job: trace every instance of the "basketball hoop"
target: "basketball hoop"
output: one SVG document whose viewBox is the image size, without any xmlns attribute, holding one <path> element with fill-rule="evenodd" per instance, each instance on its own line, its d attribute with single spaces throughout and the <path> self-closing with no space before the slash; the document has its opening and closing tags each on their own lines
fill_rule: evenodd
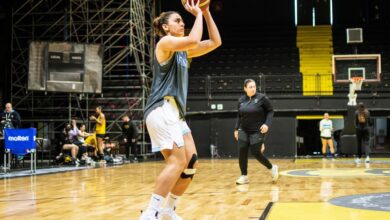
<svg viewBox="0 0 390 220">
<path fill-rule="evenodd" d="M 363 77 L 351 77 L 351 79 L 352 87 L 353 87 L 355 91 L 360 91 L 361 89 L 361 88 L 363 81 Z"/>
<path fill-rule="evenodd" d="M 348 97 L 349 99 L 348 105 L 351 106 L 356 106 L 356 102 L 357 96 L 356 91 L 360 91 L 361 89 L 362 84 L 364 79 L 363 77 L 351 77 L 350 81 L 351 81 Z"/>
</svg>

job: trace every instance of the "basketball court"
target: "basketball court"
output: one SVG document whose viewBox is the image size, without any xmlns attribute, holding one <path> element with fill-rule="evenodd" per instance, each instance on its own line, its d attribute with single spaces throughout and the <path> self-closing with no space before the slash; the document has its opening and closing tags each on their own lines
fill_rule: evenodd
<svg viewBox="0 0 390 220">
<path fill-rule="evenodd" d="M 390 1 L 335 1 L 331 0 L 249 1 L 199 0 L 203 11 L 188 5 L 186 0 L 165 1 L 143 0 L 15 0 L 0 2 L 0 21 L 5 28 L 1 38 L 0 67 L 3 77 L 0 82 L 0 130 L 2 142 L 0 171 L 0 220 L 72 220 L 139 219 L 151 199 L 147 215 L 154 219 L 168 210 L 187 220 L 390 220 L 390 16 Z M 156 179 L 166 165 L 161 154 L 151 150 L 157 146 L 145 122 L 149 103 L 158 92 L 157 100 L 148 110 L 155 110 L 159 100 L 168 102 L 184 116 L 196 144 L 196 155 L 180 153 L 176 168 L 162 174 L 180 174 L 181 181 L 166 178 L 156 187 Z M 240 129 L 246 132 L 240 117 L 246 114 L 259 115 L 266 117 L 248 131 L 248 144 L 256 157 L 258 143 L 265 141 L 264 155 L 279 168 L 279 179 L 272 183 L 271 172 L 251 156 L 248 162 L 249 184 L 237 185 L 236 180 L 240 177 L 239 156 L 243 162 L 243 148 L 238 144 L 242 139 L 233 135 Z M 73 126 L 86 126 L 86 132 L 99 131 L 92 154 L 77 155 L 88 137 L 77 132 L 77 147 L 69 134 L 68 124 L 74 120 Z M 155 129 L 164 133 L 161 143 L 180 146 L 176 112 L 167 129 Z M 192 182 L 175 209 L 174 196 L 169 197 L 171 204 L 163 204 L 162 189 L 171 183 L 170 194 L 174 194 L 193 176 Z M 2 119 L 3 106 L 8 102 L 21 115 L 20 126 L 14 126 L 9 117 Z M 239 97 L 245 97 L 256 104 L 263 103 L 256 111 L 242 111 Z M 185 40 L 171 39 L 170 45 L 156 44 L 166 35 L 183 38 L 183 32 L 191 36 Z M 269 105 L 246 91 L 248 79 L 254 91 L 270 99 Z M 32 136 L 5 133 L 30 128 Z M 267 126 L 267 138 L 250 136 Z M 329 117 L 327 135 L 323 135 L 322 120 Z M 368 134 L 366 138 L 356 134 L 360 123 Z M 166 77 L 172 76 L 172 83 L 156 78 L 156 74 Z M 325 139 L 332 150 L 321 150 Z M 172 65 L 169 75 L 163 70 L 167 64 Z M 366 108 L 359 116 L 358 106 Z M 103 133 L 106 151 L 102 150 Z M 153 35 L 157 29 L 162 36 Z M 100 115 L 104 107 L 104 120 Z M 175 148 L 173 158 L 179 154 Z M 198 156 L 199 164 L 193 167 Z M 125 131 L 133 130 L 132 136 Z M 130 126 L 128 117 L 134 125 Z"/>
<path fill-rule="evenodd" d="M 279 180 L 276 184 L 271 183 L 270 173 L 253 159 L 249 161 L 249 177 L 250 183 L 246 185 L 236 185 L 235 181 L 239 174 L 238 163 L 236 159 L 204 159 L 200 161 L 199 171 L 189 189 L 181 199 L 177 212 L 185 219 L 307 219 L 390 219 L 389 205 L 390 201 L 390 171 L 388 167 L 389 159 L 373 158 L 369 168 L 363 164 L 356 166 L 351 159 L 324 160 L 320 159 L 280 159 L 271 161 L 279 165 L 281 174 Z M 153 188 L 155 179 L 164 165 L 163 162 L 146 162 L 55 173 L 24 177 L 1 179 L 0 202 L 0 219 L 138 219 Z"/>
</svg>

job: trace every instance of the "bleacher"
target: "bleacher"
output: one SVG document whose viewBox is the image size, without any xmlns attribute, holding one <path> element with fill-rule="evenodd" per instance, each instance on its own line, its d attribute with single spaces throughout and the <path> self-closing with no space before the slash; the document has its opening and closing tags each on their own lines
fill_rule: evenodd
<svg viewBox="0 0 390 220">
<path fill-rule="evenodd" d="M 252 78 L 256 79 L 261 91 L 270 94 L 277 94 L 302 95 L 302 76 L 299 69 L 299 51 L 296 45 L 296 29 L 291 27 L 263 27 L 246 29 L 244 33 L 237 30 L 239 27 L 235 26 L 223 29 L 229 31 L 221 34 L 223 38 L 223 46 L 215 51 L 206 55 L 192 60 L 190 68 L 190 76 L 189 97 L 203 97 L 232 95 L 241 94 L 243 87 L 242 83 L 247 78 Z M 362 89 L 361 93 L 368 93 L 373 94 L 390 92 L 390 43 L 386 41 L 390 38 L 390 27 L 377 26 L 363 27 L 363 34 L 364 44 L 352 45 L 346 43 L 346 27 L 338 27 L 332 26 L 334 54 L 352 54 L 356 53 L 363 54 L 381 54 L 382 64 L 381 82 L 377 83 L 363 83 Z M 345 83 L 333 83 L 333 95 L 345 95 L 349 90 L 349 84 Z M 312 74 L 316 78 L 320 77 L 318 85 L 333 75 L 328 74 Z"/>
<path fill-rule="evenodd" d="M 189 96 L 217 95 L 231 95 L 243 92 L 243 83 L 246 78 L 253 78 L 258 81 L 258 84 L 263 92 L 301 92 L 301 76 L 299 72 L 299 52 L 295 44 L 295 28 L 291 27 L 268 27 L 246 29 L 244 34 L 239 26 L 228 27 L 229 33 L 222 33 L 223 39 L 223 46 L 215 51 L 209 54 L 192 60 L 190 70 L 190 79 Z"/>
</svg>

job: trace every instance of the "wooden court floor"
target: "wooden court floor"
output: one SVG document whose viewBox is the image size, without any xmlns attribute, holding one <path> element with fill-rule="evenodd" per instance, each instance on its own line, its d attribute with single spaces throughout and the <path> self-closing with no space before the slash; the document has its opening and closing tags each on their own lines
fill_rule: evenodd
<svg viewBox="0 0 390 220">
<path fill-rule="evenodd" d="M 376 211 L 361 214 L 359 209 L 343 209 L 344 215 L 340 216 L 336 214 L 329 218 L 329 214 L 336 212 L 341 208 L 326 203 L 330 199 L 342 196 L 358 194 L 390 192 L 390 176 L 366 175 L 358 174 L 367 169 L 364 164 L 357 167 L 354 163 L 342 163 L 338 161 L 321 161 L 295 162 L 290 159 L 270 160 L 279 165 L 280 172 L 284 171 L 304 169 L 316 169 L 309 178 L 290 175 L 281 175 L 279 181 L 275 184 L 271 183 L 270 173 L 253 159 L 249 160 L 249 174 L 250 184 L 246 185 L 236 186 L 235 180 L 239 175 L 239 167 L 236 159 L 221 160 L 210 160 L 202 159 L 197 174 L 187 193 L 183 196 L 178 207 L 177 212 L 185 219 L 191 220 L 222 219 L 259 219 L 269 202 L 274 202 L 267 219 L 315 219 L 358 219 L 390 219 L 390 212 Z M 147 205 L 156 177 L 163 166 L 163 162 L 145 162 L 118 166 L 27 177 L 0 180 L 0 219 L 138 219 L 141 211 Z M 390 165 L 371 163 L 370 169 L 379 168 L 390 174 Z M 323 176 L 316 176 L 319 171 L 330 174 Z M 348 175 L 331 175 L 345 171 Z"/>
</svg>

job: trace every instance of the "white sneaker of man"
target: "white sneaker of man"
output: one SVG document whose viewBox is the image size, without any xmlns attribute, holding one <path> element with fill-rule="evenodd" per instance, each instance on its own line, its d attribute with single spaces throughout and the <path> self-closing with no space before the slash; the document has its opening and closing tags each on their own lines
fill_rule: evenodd
<svg viewBox="0 0 390 220">
<path fill-rule="evenodd" d="M 361 162 L 360 158 L 355 158 L 355 162 L 356 164 L 360 164 Z"/>
<path fill-rule="evenodd" d="M 370 159 L 368 155 L 365 160 L 365 163 L 370 163 Z"/>
<path fill-rule="evenodd" d="M 183 219 L 179 216 L 177 214 L 174 209 L 168 208 L 164 208 L 161 213 L 162 218 L 160 219 L 165 220 L 181 220 Z"/>
<path fill-rule="evenodd" d="M 162 219 L 160 213 L 158 212 L 144 211 L 141 216 L 140 219 L 141 220 L 160 220 Z"/>
<path fill-rule="evenodd" d="M 278 179 L 279 178 L 278 167 L 277 165 L 273 165 L 271 169 L 272 182 L 276 182 Z"/>
<path fill-rule="evenodd" d="M 246 175 L 242 175 L 236 180 L 236 184 L 239 185 L 245 184 L 249 184 L 249 180 L 247 176 Z"/>
</svg>

